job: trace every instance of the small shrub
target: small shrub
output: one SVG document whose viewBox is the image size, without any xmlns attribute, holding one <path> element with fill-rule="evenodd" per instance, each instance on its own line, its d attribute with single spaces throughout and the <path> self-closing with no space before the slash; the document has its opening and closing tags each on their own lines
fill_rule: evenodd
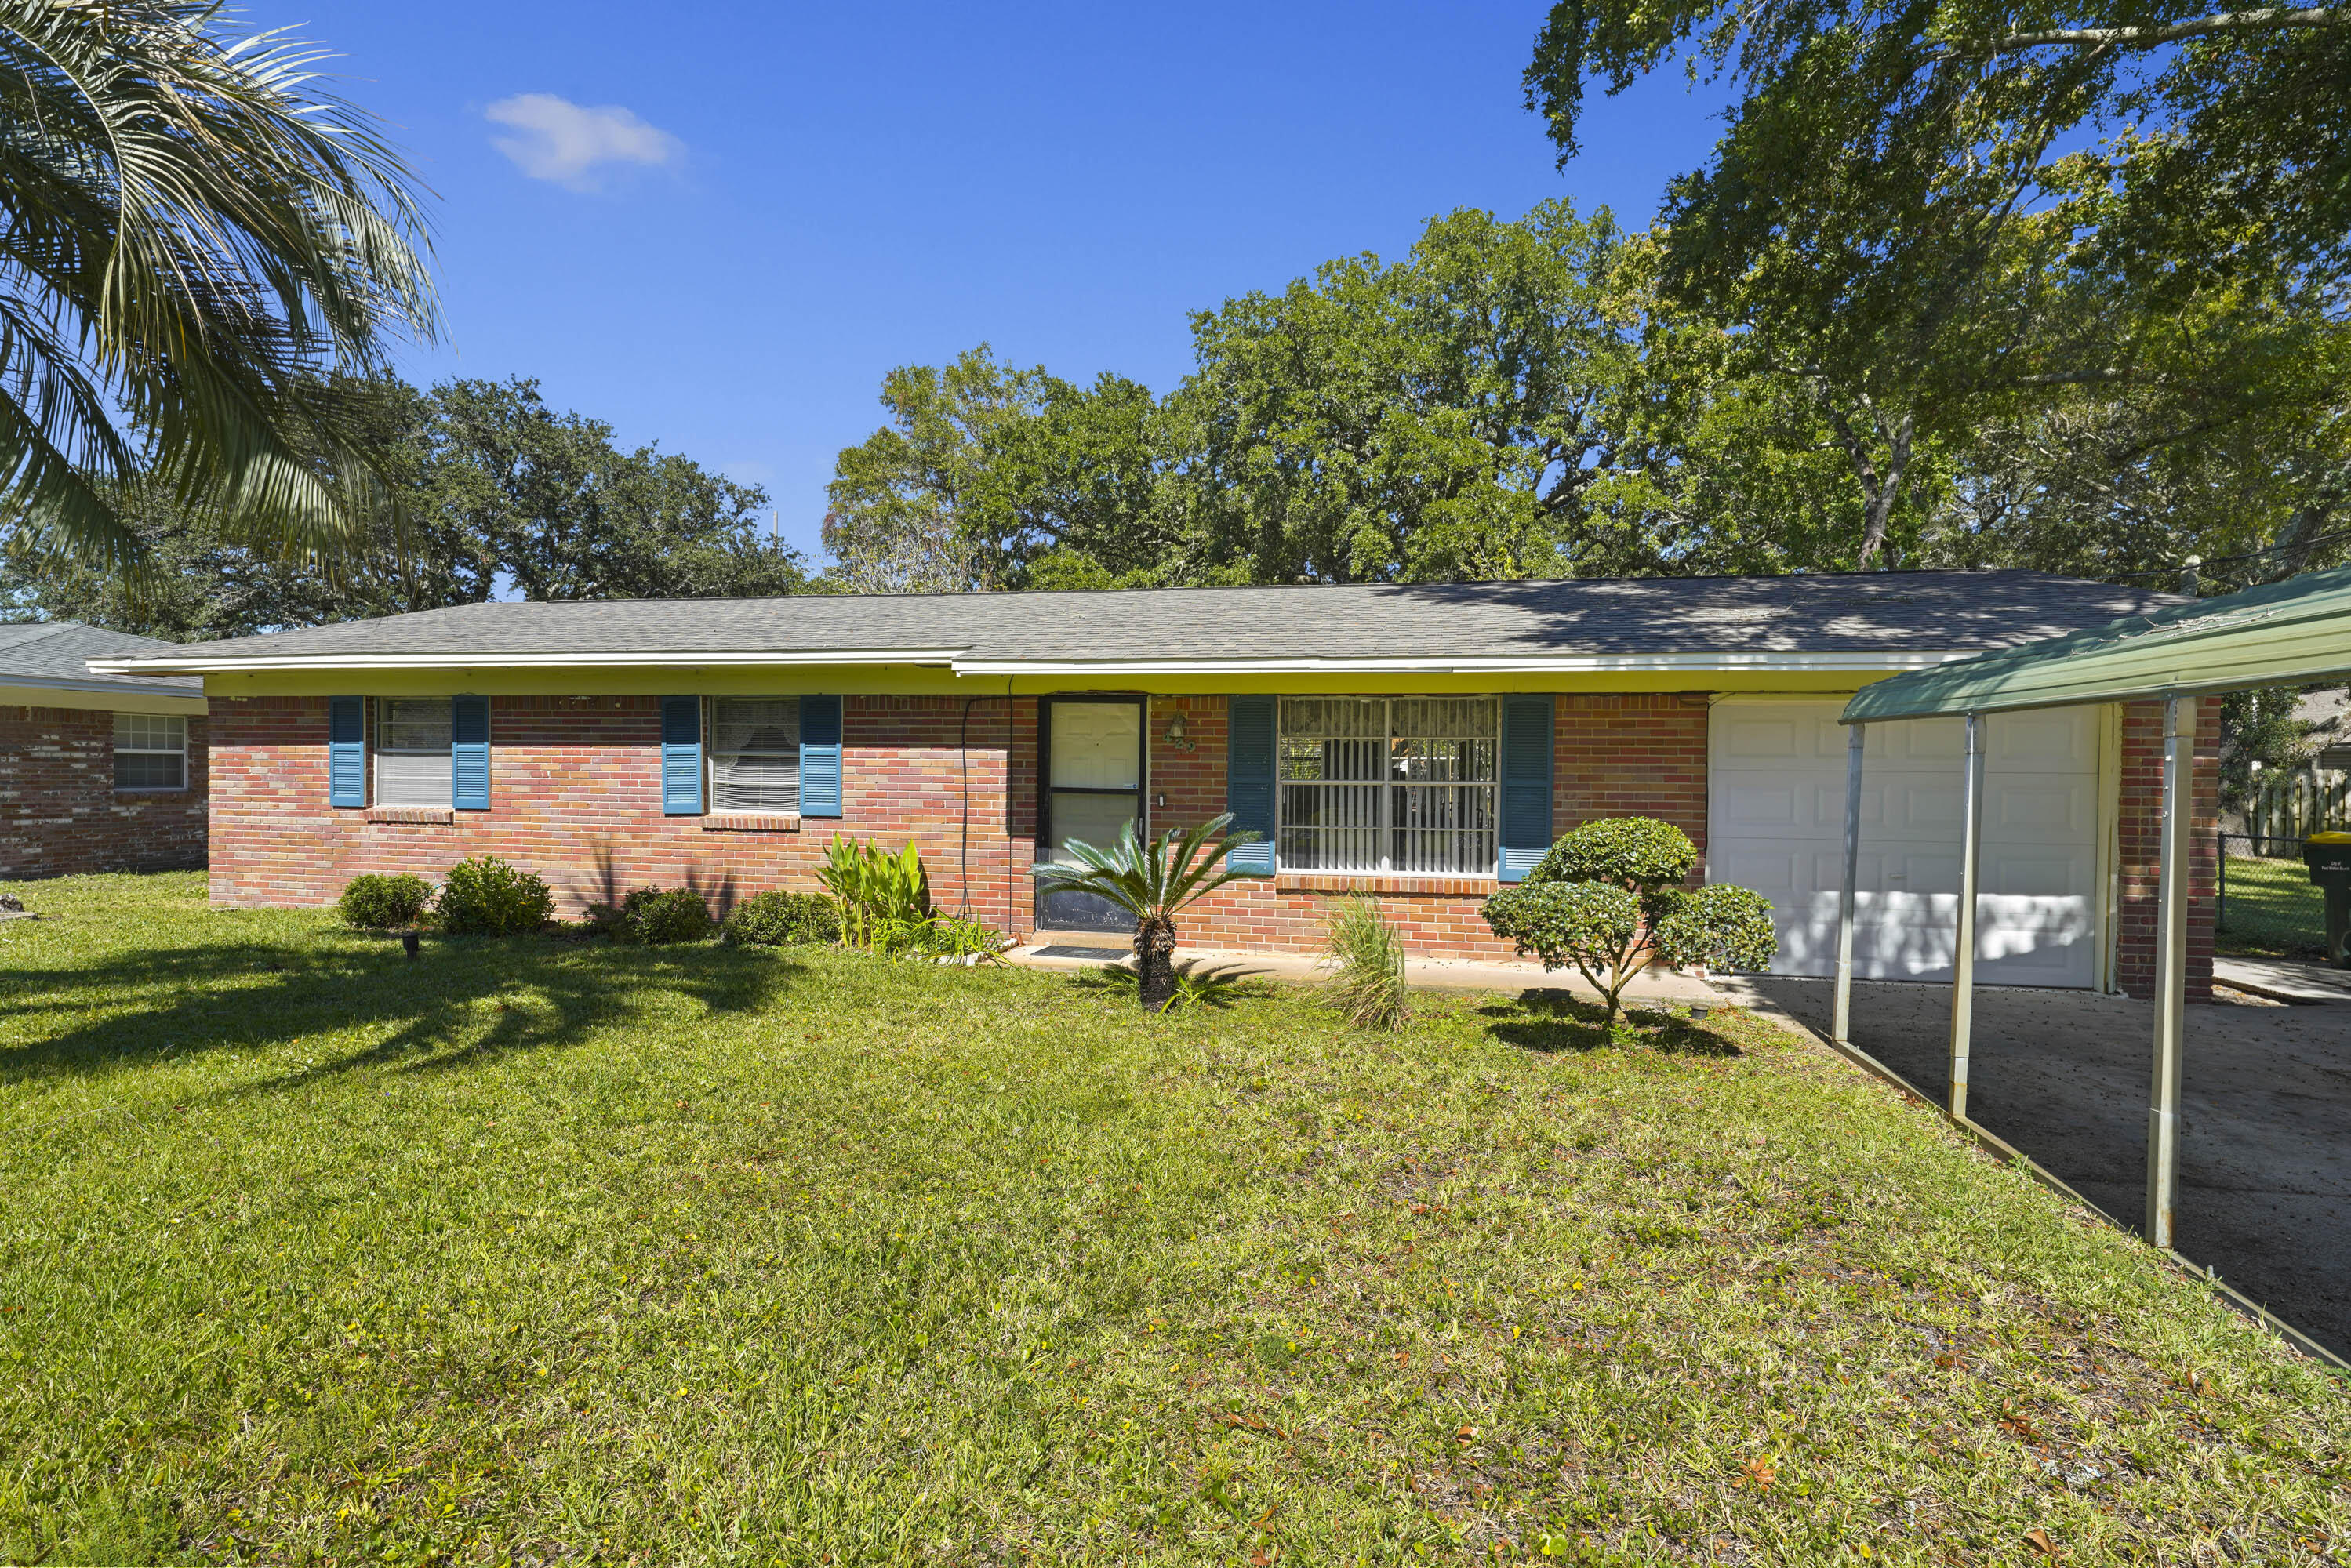
<svg viewBox="0 0 2351 1568">
<path fill-rule="evenodd" d="M 1370 898 L 1357 896 L 1344 900 L 1330 921 L 1326 959 L 1333 970 L 1324 988 L 1327 998 L 1350 1028 L 1393 1032 L 1408 1019 L 1405 953 L 1400 934 Z"/>
<path fill-rule="evenodd" d="M 785 891 L 769 891 L 754 895 L 736 905 L 724 922 L 724 938 L 729 945 L 787 946 L 831 943 L 839 939 L 841 931 L 838 912 L 831 902 L 819 894 Z"/>
<path fill-rule="evenodd" d="M 355 928 L 381 930 L 413 925 L 422 919 L 432 899 L 432 887 L 421 878 L 408 873 L 392 874 L 365 873 L 351 879 L 339 900 L 338 908 L 343 921 Z"/>
<path fill-rule="evenodd" d="M 1562 837 L 1523 883 L 1489 897 L 1482 912 L 1492 931 L 1552 969 L 1573 967 L 1604 997 L 1612 1027 L 1620 1016 L 1625 988 L 1652 961 L 1758 970 L 1769 963 L 1777 947 L 1767 900 L 1750 890 L 1717 883 L 1691 891 L 1681 885 L 1697 861 L 1696 848 L 1680 830 L 1653 819 L 1624 818 L 1591 822 Z"/>
<path fill-rule="evenodd" d="M 1639 892 L 1681 886 L 1697 862 L 1697 847 L 1681 830 L 1656 819 L 1633 817 L 1599 820 L 1583 824 L 1558 839 L 1520 885 L 1562 883 L 1604 882 Z"/>
<path fill-rule="evenodd" d="M 904 934 L 924 922 L 931 913 L 927 878 L 916 843 L 910 841 L 896 855 L 883 852 L 871 841 L 858 841 L 836 833 L 826 852 L 826 862 L 818 874 L 839 911 L 844 941 L 853 947 L 888 952 L 905 945 Z"/>
<path fill-rule="evenodd" d="M 545 882 L 535 873 L 523 872 L 493 856 L 461 862 L 450 870 L 435 906 L 444 926 L 453 933 L 507 934 L 536 931 L 551 918 L 553 897 Z"/>
<path fill-rule="evenodd" d="M 931 956 L 993 958 L 1010 944 L 1006 936 L 977 921 L 961 916 L 933 916 L 919 938 L 917 949 Z"/>
<path fill-rule="evenodd" d="M 701 895 L 690 889 L 638 888 L 625 894 L 616 918 L 616 933 L 622 940 L 647 946 L 670 945 L 705 940 L 712 935 L 716 925 Z"/>
<path fill-rule="evenodd" d="M 934 914 L 919 918 L 873 917 L 868 924 L 868 947 L 882 955 L 923 957 L 993 957 L 1008 945 L 1008 939 L 988 926 L 969 918 Z"/>
</svg>

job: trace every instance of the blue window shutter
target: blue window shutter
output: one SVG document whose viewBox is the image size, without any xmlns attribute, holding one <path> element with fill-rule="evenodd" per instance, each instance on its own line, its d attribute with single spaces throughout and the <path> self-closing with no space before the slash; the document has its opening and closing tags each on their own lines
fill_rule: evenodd
<svg viewBox="0 0 2351 1568">
<path fill-rule="evenodd" d="M 672 696 L 661 698 L 661 784 L 663 812 L 666 815 L 700 815 L 703 811 L 703 730 L 702 700 L 699 696 Z"/>
<path fill-rule="evenodd" d="M 367 803 L 365 698 L 355 696 L 329 697 L 329 776 L 330 806 L 337 808 L 363 808 Z"/>
<path fill-rule="evenodd" d="M 1273 875 L 1277 868 L 1274 837 L 1276 822 L 1275 743 L 1275 698 L 1269 696 L 1233 696 L 1228 702 L 1228 810 L 1232 816 L 1231 831 L 1257 834 L 1259 841 L 1235 848 L 1228 855 L 1228 868 L 1264 875 Z"/>
<path fill-rule="evenodd" d="M 453 807 L 465 810 L 488 810 L 490 804 L 490 721 L 489 700 L 486 696 L 463 695 L 452 698 L 453 782 Z"/>
<path fill-rule="evenodd" d="M 1546 695 L 1511 695 L 1503 699 L 1498 878 L 1504 883 L 1520 882 L 1541 861 L 1552 842 L 1553 696 Z"/>
<path fill-rule="evenodd" d="M 800 727 L 800 811 L 804 817 L 836 818 L 842 817 L 842 699 L 838 696 L 804 696 L 799 699 Z"/>
</svg>

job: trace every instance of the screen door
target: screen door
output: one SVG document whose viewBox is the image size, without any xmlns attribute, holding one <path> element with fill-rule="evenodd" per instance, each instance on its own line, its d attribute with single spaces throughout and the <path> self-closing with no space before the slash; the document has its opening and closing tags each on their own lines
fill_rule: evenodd
<svg viewBox="0 0 2351 1568">
<path fill-rule="evenodd" d="M 1045 784 L 1040 850 L 1040 861 L 1071 862 L 1067 845 L 1074 841 L 1108 848 L 1130 822 L 1139 836 L 1144 831 L 1142 807 L 1144 782 L 1143 705 L 1140 699 L 1051 699 L 1042 705 L 1040 733 Z M 1134 917 L 1096 894 L 1056 890 L 1041 884 L 1037 891 L 1036 917 L 1039 926 L 1056 930 L 1132 932 Z"/>
</svg>

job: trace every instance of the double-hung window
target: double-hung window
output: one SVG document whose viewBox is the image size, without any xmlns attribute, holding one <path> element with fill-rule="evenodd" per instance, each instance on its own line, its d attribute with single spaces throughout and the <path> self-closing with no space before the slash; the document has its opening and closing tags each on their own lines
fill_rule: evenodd
<svg viewBox="0 0 2351 1568">
<path fill-rule="evenodd" d="M 1277 850 L 1284 869 L 1401 874 L 1491 875 L 1496 862 L 1499 703 L 1493 698 L 1282 698 L 1279 706 Z"/>
<path fill-rule="evenodd" d="M 711 698 L 710 806 L 713 812 L 795 815 L 800 811 L 800 748 L 799 704 L 797 698 Z"/>
<path fill-rule="evenodd" d="M 454 784 L 453 706 L 448 697 L 378 699 L 375 762 L 375 800 L 383 806 L 451 807 Z"/>
<path fill-rule="evenodd" d="M 119 790 L 184 790 L 187 787 L 186 721 L 184 716 L 117 712 L 114 716 L 113 755 L 113 787 Z"/>
</svg>

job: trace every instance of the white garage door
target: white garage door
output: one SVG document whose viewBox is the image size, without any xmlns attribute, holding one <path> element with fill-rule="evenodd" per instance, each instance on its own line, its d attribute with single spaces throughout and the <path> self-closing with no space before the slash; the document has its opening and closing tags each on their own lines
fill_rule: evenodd
<svg viewBox="0 0 2351 1568">
<path fill-rule="evenodd" d="M 1989 721 L 1978 974 L 1983 983 L 2085 988 L 2095 984 L 2099 829 L 2098 709 L 2076 708 L 1992 716 Z M 1847 735 L 1835 719 L 1843 703 L 1731 701 L 1713 706 L 1709 739 L 1708 878 L 1757 889 L 1773 904 L 1781 946 L 1772 972 L 1815 976 L 1834 973 L 1843 855 Z M 1855 939 L 1855 973 L 1868 978 L 1948 978 L 1952 975 L 1959 881 L 1962 726 L 1959 719 L 1879 724 L 1868 727 Z"/>
</svg>

